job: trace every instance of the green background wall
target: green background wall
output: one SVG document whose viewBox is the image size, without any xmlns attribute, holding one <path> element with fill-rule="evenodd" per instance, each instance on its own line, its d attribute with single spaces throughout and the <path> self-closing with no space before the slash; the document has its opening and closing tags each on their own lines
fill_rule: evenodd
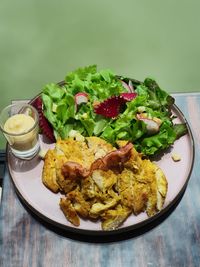
<svg viewBox="0 0 200 267">
<path fill-rule="evenodd" d="M 0 7 L 0 110 L 13 99 L 27 99 L 36 95 L 46 83 L 59 81 L 63 79 L 66 73 L 78 67 L 90 64 L 97 64 L 99 69 L 104 68 L 110 68 L 117 74 L 121 74 L 142 80 L 147 76 L 154 77 L 162 88 L 170 92 L 177 92 L 200 91 L 200 32 L 199 28 L 200 22 L 200 0 L 169 0 L 165 1 L 157 0 L 120 0 L 83 0 L 75 1 L 69 0 L 56 1 L 44 0 L 1 0 Z M 0 148 L 5 146 L 1 135 Z"/>
</svg>

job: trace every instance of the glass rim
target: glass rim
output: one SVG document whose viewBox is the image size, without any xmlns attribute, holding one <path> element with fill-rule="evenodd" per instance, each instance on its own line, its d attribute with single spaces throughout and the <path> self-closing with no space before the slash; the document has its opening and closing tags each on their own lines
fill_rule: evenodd
<svg viewBox="0 0 200 267">
<path fill-rule="evenodd" d="M 27 134 L 33 130 L 34 130 L 34 129 L 39 122 L 39 116 L 38 112 L 35 107 L 34 107 L 31 105 L 27 103 L 28 104 L 24 103 L 15 103 L 11 104 L 7 106 L 3 109 L 1 110 L 0 115 L 7 109 L 12 107 L 21 105 L 23 107 L 28 107 L 32 109 L 32 111 L 33 109 L 36 115 L 36 119 L 34 125 L 28 130 L 21 133 L 11 133 L 4 130 L 0 124 L 0 129 L 4 134 L 17 137 L 17 136 L 21 136 Z M 21 113 L 15 113 L 17 114 L 13 114 L 16 115 Z"/>
</svg>

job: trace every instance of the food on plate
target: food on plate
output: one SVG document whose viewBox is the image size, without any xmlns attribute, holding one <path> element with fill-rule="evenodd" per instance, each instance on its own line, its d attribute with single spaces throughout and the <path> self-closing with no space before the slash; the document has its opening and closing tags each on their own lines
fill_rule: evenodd
<svg viewBox="0 0 200 267">
<path fill-rule="evenodd" d="M 176 162 L 181 160 L 181 156 L 177 153 L 172 153 L 172 157 L 173 161 L 175 161 Z"/>
<path fill-rule="evenodd" d="M 64 82 L 59 84 L 51 83 L 46 85 L 43 89 L 41 95 L 32 103 L 39 110 L 40 118 L 40 125 L 43 133 L 49 137 L 53 142 L 59 138 L 64 139 L 68 138 L 71 130 L 77 131 L 80 135 L 87 136 L 96 136 L 101 138 L 114 145 L 120 140 L 126 140 L 133 143 L 137 151 L 149 156 L 156 155 L 173 144 L 175 140 L 187 133 L 187 128 L 185 124 L 174 124 L 173 120 L 172 107 L 175 99 L 159 87 L 155 80 L 147 78 L 142 82 L 113 74 L 110 70 L 103 70 L 97 71 L 96 65 L 78 69 L 72 72 L 67 75 Z"/>
<path fill-rule="evenodd" d="M 57 182 L 56 165 L 56 155 L 53 150 L 48 150 L 48 151 L 45 155 L 45 161 L 43 169 L 42 178 L 43 183 L 50 189 L 54 192 L 57 193 L 59 190 L 59 186 Z"/>
<path fill-rule="evenodd" d="M 63 195 L 60 200 L 60 207 L 68 221 L 78 227 L 80 224 L 80 218 L 95 221 L 100 220 L 102 229 L 107 231 L 116 229 L 121 226 L 126 219 L 132 214 L 136 216 L 142 212 L 146 212 L 149 217 L 160 211 L 163 207 L 167 192 L 167 181 L 163 172 L 157 165 L 146 158 L 144 159 L 142 154 L 137 152 L 132 143 L 125 140 L 119 140 L 115 146 L 98 137 L 88 137 L 82 138 L 74 132 L 69 134 L 73 136 L 64 140 L 58 139 L 54 149 L 49 149 L 45 156 L 43 169 L 42 180 L 46 187 L 55 193 L 59 192 Z"/>
<path fill-rule="evenodd" d="M 43 110 L 43 103 L 41 97 L 37 97 L 32 103 L 33 106 L 38 110 L 39 118 L 39 122 L 40 130 L 42 131 L 43 135 L 45 135 L 51 142 L 55 142 L 55 138 L 53 133 L 51 124 L 49 122 L 45 116 L 44 117 Z M 52 109 L 53 111 L 54 109 L 53 110 L 54 105 L 53 104 Z"/>
</svg>

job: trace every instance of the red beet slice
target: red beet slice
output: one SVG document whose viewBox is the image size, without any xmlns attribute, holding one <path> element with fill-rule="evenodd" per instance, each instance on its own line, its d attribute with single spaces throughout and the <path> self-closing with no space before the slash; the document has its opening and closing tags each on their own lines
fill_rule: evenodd
<svg viewBox="0 0 200 267">
<path fill-rule="evenodd" d="M 137 95 L 136 93 L 121 93 L 120 96 L 114 96 L 110 98 L 107 99 L 94 107 L 94 112 L 105 117 L 114 118 L 116 118 L 119 114 L 121 110 L 121 109 L 125 103 L 134 99 Z"/>
<path fill-rule="evenodd" d="M 118 116 L 120 112 L 121 107 L 125 104 L 126 100 L 123 97 L 119 96 L 114 96 L 110 98 L 109 98 L 103 102 L 102 102 L 94 108 L 96 113 L 105 117 L 114 118 Z"/>
<path fill-rule="evenodd" d="M 53 128 L 46 118 L 43 113 L 42 104 L 42 100 L 40 96 L 38 96 L 31 104 L 37 109 L 39 116 L 39 126 L 42 131 L 42 132 L 50 141 L 55 142 L 55 138 L 53 132 Z"/>
</svg>

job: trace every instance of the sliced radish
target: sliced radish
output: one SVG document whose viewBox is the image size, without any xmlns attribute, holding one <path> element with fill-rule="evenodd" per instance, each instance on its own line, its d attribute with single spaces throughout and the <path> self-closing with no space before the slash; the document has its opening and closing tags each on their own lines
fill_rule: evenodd
<svg viewBox="0 0 200 267">
<path fill-rule="evenodd" d="M 77 110 L 77 106 L 81 104 L 82 103 L 87 103 L 88 101 L 88 94 L 84 92 L 80 92 L 78 93 L 74 96 L 75 102 L 75 113 Z"/>
<path fill-rule="evenodd" d="M 126 90 L 128 90 L 129 93 L 133 93 L 133 91 L 129 85 L 125 82 L 122 80 L 120 80 L 123 86 Z"/>
<path fill-rule="evenodd" d="M 128 85 L 131 91 L 134 92 L 134 89 L 133 84 L 131 80 L 129 80 Z"/>
<path fill-rule="evenodd" d="M 120 96 L 122 96 L 124 100 L 129 101 L 130 101 L 136 97 L 137 95 L 137 93 L 121 93 Z"/>
<path fill-rule="evenodd" d="M 154 134 L 158 132 L 159 130 L 159 124 L 153 120 L 148 118 L 143 117 L 141 114 L 137 114 L 136 116 L 138 120 L 139 120 L 143 121 L 146 125 L 146 127 L 148 134 Z"/>
<path fill-rule="evenodd" d="M 78 106 L 79 105 L 82 103 L 87 103 L 88 101 L 88 94 L 83 92 L 80 92 L 76 94 L 75 97 L 75 102 Z"/>
</svg>

